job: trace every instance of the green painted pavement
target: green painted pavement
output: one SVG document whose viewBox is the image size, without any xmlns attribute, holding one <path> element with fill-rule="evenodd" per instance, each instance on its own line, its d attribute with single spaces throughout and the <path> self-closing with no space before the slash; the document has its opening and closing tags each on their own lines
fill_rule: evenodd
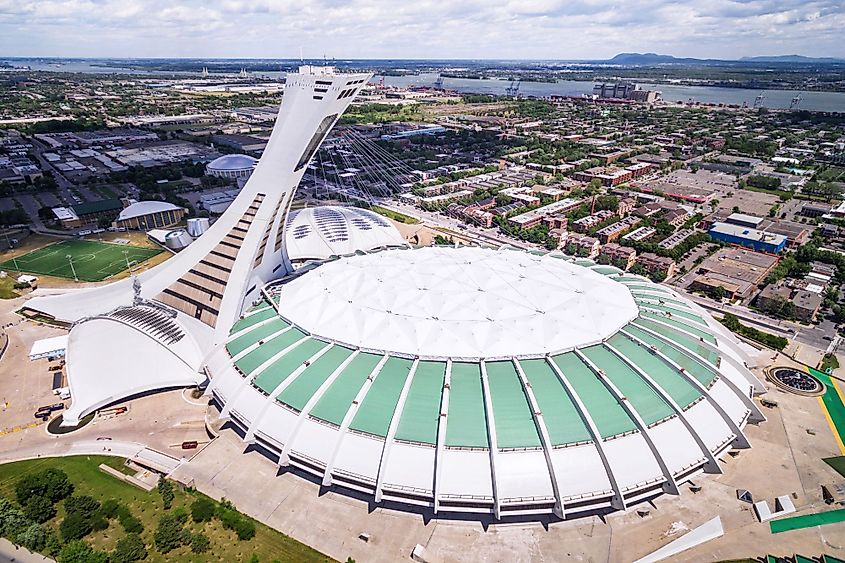
<svg viewBox="0 0 845 563">
<path fill-rule="evenodd" d="M 845 522 L 845 509 L 841 509 L 831 511 L 779 519 L 770 521 L 770 529 L 773 534 L 778 533 L 824 525 L 835 524 Z M 845 533 L 845 527 L 842 532 Z"/>
</svg>

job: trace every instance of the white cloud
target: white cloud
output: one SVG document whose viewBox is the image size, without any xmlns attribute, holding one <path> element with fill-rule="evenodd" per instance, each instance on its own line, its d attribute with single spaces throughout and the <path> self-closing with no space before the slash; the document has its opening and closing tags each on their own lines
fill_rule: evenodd
<svg viewBox="0 0 845 563">
<path fill-rule="evenodd" d="M 635 0 L 623 4 L 594 0 L 471 0 L 447 2 L 440 0 L 397 1 L 391 0 L 0 0 L 0 56 L 54 55 L 83 56 L 294 57 L 302 46 L 309 56 L 329 55 L 344 58 L 604 58 L 621 51 L 657 51 L 682 56 L 735 58 L 746 55 L 793 53 L 821 56 L 845 56 L 845 46 L 838 36 L 845 27 L 845 15 L 841 0 L 685 0 Z"/>
</svg>

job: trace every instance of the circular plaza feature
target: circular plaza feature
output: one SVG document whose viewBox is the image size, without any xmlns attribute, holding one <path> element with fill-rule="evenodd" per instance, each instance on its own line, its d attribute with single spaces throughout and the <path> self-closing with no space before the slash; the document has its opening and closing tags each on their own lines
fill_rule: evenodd
<svg viewBox="0 0 845 563">
<path fill-rule="evenodd" d="M 212 378 L 209 388 L 223 416 L 241 428 L 247 441 L 258 445 L 280 464 L 318 476 L 324 484 L 371 495 L 376 501 L 444 513 L 463 512 L 521 517 L 551 513 L 564 518 L 631 506 L 662 492 L 678 493 L 680 484 L 702 472 L 720 472 L 718 459 L 730 449 L 748 447 L 742 427 L 764 419 L 750 397 L 761 385 L 747 369 L 740 343 L 703 310 L 669 288 L 590 260 L 508 249 L 431 247 L 415 249 L 392 249 L 318 262 L 264 288 L 263 296 L 234 323 L 223 351 L 209 362 Z"/>
<path fill-rule="evenodd" d="M 809 396 L 819 396 L 824 394 L 826 390 L 825 384 L 808 372 L 799 369 L 788 367 L 777 367 L 769 370 L 768 374 L 770 379 L 780 388 L 800 395 Z"/>
</svg>

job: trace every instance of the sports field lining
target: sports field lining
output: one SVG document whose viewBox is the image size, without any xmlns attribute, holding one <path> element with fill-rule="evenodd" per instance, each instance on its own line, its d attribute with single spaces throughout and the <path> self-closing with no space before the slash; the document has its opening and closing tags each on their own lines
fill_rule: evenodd
<svg viewBox="0 0 845 563">
<path fill-rule="evenodd" d="M 0 263 L 0 268 L 40 275 L 70 279 L 74 279 L 74 271 L 79 281 L 94 282 L 104 280 L 127 269 L 127 261 L 139 264 L 161 253 L 161 249 L 83 240 L 63 240 L 12 259 Z"/>
</svg>

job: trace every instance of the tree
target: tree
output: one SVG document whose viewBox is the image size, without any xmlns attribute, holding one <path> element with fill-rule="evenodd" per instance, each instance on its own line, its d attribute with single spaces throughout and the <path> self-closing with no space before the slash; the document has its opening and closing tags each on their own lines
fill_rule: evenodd
<svg viewBox="0 0 845 563">
<path fill-rule="evenodd" d="M 140 535 L 136 534 L 128 534 L 117 541 L 115 549 L 110 556 L 110 563 L 129 563 L 145 559 L 147 555 L 146 547 Z"/>
<path fill-rule="evenodd" d="M 0 497 L 0 536 L 14 538 L 25 530 L 31 523 L 22 512 L 6 499 Z"/>
<path fill-rule="evenodd" d="M 172 550 L 178 548 L 181 544 L 181 538 L 182 524 L 172 515 L 167 514 L 161 517 L 154 534 L 154 540 L 156 548 L 162 553 L 166 554 Z"/>
<path fill-rule="evenodd" d="M 65 510 L 67 514 L 71 514 L 76 513 L 87 519 L 93 516 L 96 511 L 100 508 L 100 503 L 93 497 L 86 495 L 68 497 L 64 502 Z"/>
<path fill-rule="evenodd" d="M 170 509 L 175 496 L 172 483 L 168 479 L 161 477 L 158 482 L 157 489 L 163 500 L 164 507 L 165 511 Z"/>
<path fill-rule="evenodd" d="M 121 504 L 117 509 L 116 514 L 121 525 L 127 533 L 135 533 L 139 534 L 143 532 L 144 527 L 141 521 L 133 515 L 125 505 Z"/>
<path fill-rule="evenodd" d="M 90 519 L 81 513 L 77 512 L 69 512 L 62 521 L 59 528 L 62 537 L 65 542 L 81 539 L 90 533 L 93 529 Z"/>
<path fill-rule="evenodd" d="M 200 497 L 193 502 L 191 506 L 191 515 L 194 522 L 200 523 L 212 520 L 215 514 L 216 508 L 215 502 L 206 497 Z"/>
<path fill-rule="evenodd" d="M 43 496 L 55 503 L 71 495 L 73 491 L 73 486 L 65 472 L 59 469 L 52 468 L 35 474 L 29 474 L 22 477 L 16 483 L 15 490 L 18 501 L 22 506 L 27 504 L 28 499 L 32 496 L 38 495 Z"/>
<path fill-rule="evenodd" d="M 36 552 L 42 551 L 46 545 L 47 541 L 48 533 L 45 527 L 37 523 L 33 523 L 21 533 L 16 536 L 16 542 L 30 550 Z"/>
<path fill-rule="evenodd" d="M 108 554 L 93 550 L 88 544 L 81 540 L 76 540 L 68 543 L 62 548 L 58 559 L 59 563 L 107 563 L 108 559 Z"/>
<path fill-rule="evenodd" d="M 40 524 L 46 522 L 55 516 L 56 510 L 53 502 L 44 496 L 40 495 L 33 495 L 28 500 L 23 510 L 25 515 L 30 519 Z"/>
<path fill-rule="evenodd" d="M 203 553 L 207 552 L 210 548 L 211 543 L 208 537 L 203 532 L 199 532 L 192 535 L 191 548 L 192 552 L 197 553 Z"/>
</svg>

